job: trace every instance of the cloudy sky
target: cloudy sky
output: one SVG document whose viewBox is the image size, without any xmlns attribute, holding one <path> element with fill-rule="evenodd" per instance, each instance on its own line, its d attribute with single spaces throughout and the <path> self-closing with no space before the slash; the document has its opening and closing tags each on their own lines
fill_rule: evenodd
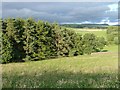
<svg viewBox="0 0 120 90">
<path fill-rule="evenodd" d="M 37 20 L 42 20 L 51 22 L 55 22 L 55 21 L 59 23 L 102 23 L 100 24 L 106 23 L 112 25 L 117 24 L 118 20 L 118 3 L 116 2 L 73 2 L 75 3 L 71 2 L 33 2 L 3 2 L 2 7 L 2 16 L 3 18 L 12 17 L 17 18 L 15 17 L 20 17 L 25 18 L 32 17 L 36 19 Z"/>
</svg>

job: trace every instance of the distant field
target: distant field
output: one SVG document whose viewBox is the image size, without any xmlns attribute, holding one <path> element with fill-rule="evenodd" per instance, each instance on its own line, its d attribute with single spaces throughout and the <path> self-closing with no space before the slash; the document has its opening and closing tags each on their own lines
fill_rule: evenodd
<svg viewBox="0 0 120 90">
<path fill-rule="evenodd" d="M 69 28 L 67 29 L 72 30 L 83 35 L 86 33 L 92 33 L 98 36 L 102 36 L 106 38 L 106 29 L 85 29 L 73 28 Z"/>
<path fill-rule="evenodd" d="M 104 50 L 108 49 L 108 52 L 93 53 L 92 55 L 86 55 L 73 57 L 69 57 L 54 59 L 47 60 L 41 61 L 32 62 L 18 63 L 12 63 L 4 65 L 2 65 L 3 67 L 3 88 L 7 88 L 11 87 L 16 88 L 27 88 L 25 87 L 34 88 L 86 88 L 84 87 L 91 88 L 89 87 L 95 88 L 99 88 L 97 87 L 104 88 L 111 88 L 118 87 L 118 75 L 117 77 L 118 69 L 118 57 L 117 50 L 118 50 L 117 46 L 113 45 L 114 46 L 106 46 Z"/>
</svg>

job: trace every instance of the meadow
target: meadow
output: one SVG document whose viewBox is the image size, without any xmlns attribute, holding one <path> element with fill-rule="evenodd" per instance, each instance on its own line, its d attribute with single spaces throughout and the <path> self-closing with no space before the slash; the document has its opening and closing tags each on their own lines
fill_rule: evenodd
<svg viewBox="0 0 120 90">
<path fill-rule="evenodd" d="M 118 46 L 116 45 L 108 45 L 110 46 L 106 46 L 103 50 L 103 52 L 93 53 L 90 55 L 82 55 L 71 57 L 65 57 L 53 59 L 38 61 L 27 62 L 21 63 L 15 63 L 3 64 L 2 67 L 2 74 L 3 88 L 117 88 L 119 87 L 118 83 Z M 90 31 L 92 30 L 81 31 L 77 30 L 75 31 L 79 33 L 83 32 L 83 34 L 89 32 L 96 34 L 98 36 L 102 36 L 106 37 L 106 35 L 105 31 L 99 30 L 98 31 L 96 30 Z"/>
<path fill-rule="evenodd" d="M 85 29 L 77 28 L 67 28 L 70 30 L 75 31 L 75 32 L 83 35 L 87 33 L 92 33 L 99 37 L 101 37 L 101 36 L 105 38 L 106 38 L 106 29 L 93 29 L 83 28 Z"/>
</svg>

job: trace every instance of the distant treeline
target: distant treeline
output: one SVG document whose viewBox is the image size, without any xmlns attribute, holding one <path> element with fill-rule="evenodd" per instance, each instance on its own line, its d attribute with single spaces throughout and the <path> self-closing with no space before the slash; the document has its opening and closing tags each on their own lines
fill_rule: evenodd
<svg viewBox="0 0 120 90">
<path fill-rule="evenodd" d="M 53 24 L 51 23 L 40 21 L 35 21 L 34 19 L 30 18 L 26 19 L 18 18 L 15 19 L 11 18 L 7 18 L 9 19 L 0 20 L 1 23 L 0 24 L 2 24 L 2 29 L 0 33 L 1 37 L 2 37 L 1 44 L 0 44 L 2 48 L 1 51 L 2 58 L 1 61 L 3 63 L 13 62 L 30 61 L 34 61 L 47 59 L 51 58 L 64 57 L 82 55 L 87 54 L 91 54 L 92 52 L 96 52 L 101 51 L 106 44 L 106 42 L 104 38 L 102 37 L 98 37 L 93 34 L 88 33 L 82 36 L 83 35 L 78 34 L 73 31 L 66 29 L 61 28 L 58 24 L 54 23 Z"/>
<path fill-rule="evenodd" d="M 92 28 L 105 29 L 110 25 L 106 24 L 61 24 L 61 26 L 63 26 L 71 28 Z"/>
</svg>

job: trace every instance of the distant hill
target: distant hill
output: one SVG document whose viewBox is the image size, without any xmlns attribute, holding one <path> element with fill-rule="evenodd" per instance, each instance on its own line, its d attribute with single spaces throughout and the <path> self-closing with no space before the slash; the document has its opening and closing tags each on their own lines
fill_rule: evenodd
<svg viewBox="0 0 120 90">
<path fill-rule="evenodd" d="M 112 25 L 115 26 L 120 26 L 120 25 Z"/>
<path fill-rule="evenodd" d="M 73 28 L 106 28 L 110 25 L 106 24 L 61 24 L 61 26 L 63 26 Z"/>
</svg>

